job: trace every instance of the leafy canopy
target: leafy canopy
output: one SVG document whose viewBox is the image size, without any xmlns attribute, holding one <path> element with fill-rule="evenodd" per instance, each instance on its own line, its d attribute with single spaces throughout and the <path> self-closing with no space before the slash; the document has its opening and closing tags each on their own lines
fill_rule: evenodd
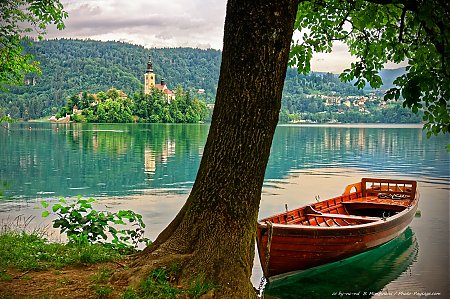
<svg viewBox="0 0 450 299">
<path fill-rule="evenodd" d="M 21 84 L 25 73 L 34 72 L 39 72 L 38 62 L 32 61 L 33 55 L 23 53 L 23 38 L 30 34 L 34 34 L 41 40 L 46 32 L 47 25 L 51 24 L 55 24 L 56 28 L 60 30 L 64 28 L 63 19 L 67 17 L 67 12 L 63 11 L 63 6 L 59 0 L 0 0 L 0 25 L 0 89 L 5 89 L 6 85 L 17 84 Z"/>
<path fill-rule="evenodd" d="M 348 1 L 334 0 L 312 0 L 299 3 L 295 29 L 302 33 L 302 41 L 293 41 L 290 60 L 290 65 L 298 67 L 299 71 L 305 73 L 310 71 L 310 60 L 314 52 L 331 52 L 333 41 L 341 41 L 347 45 L 351 54 L 357 57 L 357 61 L 351 64 L 351 68 L 344 70 L 340 77 L 345 81 L 355 80 L 355 86 L 362 89 L 367 82 L 375 89 L 383 84 L 378 72 L 387 61 L 398 63 L 408 60 L 407 73 L 397 78 L 394 83 L 397 87 L 388 90 L 385 95 L 385 99 L 398 99 L 403 96 L 403 106 L 408 107 L 416 113 L 423 108 L 425 126 L 429 134 L 448 133 L 450 120 L 449 112 L 450 74 L 449 51 L 450 29 L 450 2 L 446 0 L 352 0 Z"/>
</svg>

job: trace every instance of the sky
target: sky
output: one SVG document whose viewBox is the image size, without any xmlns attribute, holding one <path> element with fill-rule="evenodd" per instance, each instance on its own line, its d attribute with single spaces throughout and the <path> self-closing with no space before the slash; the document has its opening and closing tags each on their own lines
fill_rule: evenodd
<svg viewBox="0 0 450 299">
<path fill-rule="evenodd" d="M 226 6 L 226 0 L 171 0 L 167 1 L 159 0 L 61 0 L 69 16 L 65 21 L 66 28 L 61 32 L 50 26 L 46 38 L 50 39 L 57 38 L 75 38 L 107 41 L 111 40 L 120 41 L 141 45 L 147 48 L 176 47 L 210 48 L 222 49 L 222 44 Z M 311 62 L 312 70 L 326 72 L 339 73 L 344 69 L 350 67 L 350 63 L 354 60 L 348 53 L 345 45 L 335 45 L 331 54 L 315 54 Z"/>
</svg>

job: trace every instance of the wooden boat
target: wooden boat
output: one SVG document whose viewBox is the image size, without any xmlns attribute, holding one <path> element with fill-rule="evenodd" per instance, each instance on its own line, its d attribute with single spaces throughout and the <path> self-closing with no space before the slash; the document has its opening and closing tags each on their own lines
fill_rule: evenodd
<svg viewBox="0 0 450 299">
<path fill-rule="evenodd" d="M 257 241 L 259 255 L 265 278 L 272 280 L 304 270 L 340 260 L 369 250 L 379 246 L 399 236 L 409 225 L 416 213 L 419 198 L 416 181 L 364 178 L 360 182 L 349 185 L 345 188 L 343 195 L 315 203 L 260 220 L 257 226 Z"/>
</svg>

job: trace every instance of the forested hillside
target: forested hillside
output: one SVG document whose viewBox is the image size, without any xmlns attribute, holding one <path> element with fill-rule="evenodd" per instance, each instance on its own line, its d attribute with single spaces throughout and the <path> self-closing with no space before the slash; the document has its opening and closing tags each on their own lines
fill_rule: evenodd
<svg viewBox="0 0 450 299">
<path fill-rule="evenodd" d="M 145 72 L 149 52 L 151 52 L 154 71 L 157 77 L 157 83 L 163 78 L 170 88 L 174 89 L 179 85 L 186 90 L 204 89 L 206 93 L 199 95 L 206 103 L 213 103 L 216 93 L 221 57 L 221 51 L 210 49 L 206 50 L 187 48 L 146 49 L 141 46 L 118 42 L 105 42 L 86 40 L 61 39 L 36 42 L 31 46 L 26 46 L 26 50 L 34 55 L 41 66 L 42 74 L 27 75 L 25 84 L 0 93 L 0 107 L 14 118 L 28 120 L 54 114 L 67 103 L 67 97 L 81 92 L 96 93 L 113 88 L 122 90 L 130 96 L 143 89 L 143 76 Z M 341 82 L 336 75 L 327 73 L 311 73 L 307 75 L 299 75 L 295 69 L 288 69 L 283 94 L 283 108 L 291 113 L 312 112 L 322 111 L 322 101 L 314 101 L 307 95 L 318 94 L 346 96 L 351 95 L 362 95 L 363 91 L 358 90 L 351 84 Z"/>
<path fill-rule="evenodd" d="M 65 105 L 68 96 L 84 91 L 90 93 L 95 93 L 107 90 L 113 87 L 122 90 L 130 95 L 141 90 L 143 86 L 143 78 L 146 68 L 149 51 L 140 46 L 117 42 L 104 42 L 88 40 L 72 40 L 63 39 L 37 42 L 31 46 L 27 46 L 27 51 L 32 53 L 40 64 L 42 75 L 27 75 L 25 86 L 11 87 L 9 91 L 0 93 L 0 106 L 14 118 L 26 119 L 37 118 L 55 113 L 61 107 Z M 172 48 L 168 49 L 151 49 L 154 71 L 157 77 L 157 82 L 164 78 L 170 88 L 174 89 L 180 84 L 185 90 L 196 89 L 205 89 L 204 98 L 214 99 L 217 86 L 221 55 L 220 51 L 211 49 L 205 50 L 186 48 Z"/>
</svg>

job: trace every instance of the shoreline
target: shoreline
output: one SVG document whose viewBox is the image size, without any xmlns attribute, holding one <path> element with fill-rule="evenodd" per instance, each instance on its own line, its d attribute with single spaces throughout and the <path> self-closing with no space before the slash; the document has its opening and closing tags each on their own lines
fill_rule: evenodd
<svg viewBox="0 0 450 299">
<path fill-rule="evenodd" d="M 278 123 L 277 126 L 288 127 L 325 127 L 348 128 L 423 128 L 424 123 Z M 137 122 L 131 123 L 79 123 L 70 121 L 69 124 L 98 124 L 113 125 L 124 124 L 128 125 L 133 124 L 182 124 L 191 124 L 189 123 L 135 123 Z M 37 119 L 38 120 L 18 121 L 13 122 L 19 124 L 28 123 L 38 123 L 61 124 L 68 124 L 66 123 L 61 123 Z M 210 125 L 209 121 L 204 123 L 195 123 L 198 124 Z"/>
</svg>

